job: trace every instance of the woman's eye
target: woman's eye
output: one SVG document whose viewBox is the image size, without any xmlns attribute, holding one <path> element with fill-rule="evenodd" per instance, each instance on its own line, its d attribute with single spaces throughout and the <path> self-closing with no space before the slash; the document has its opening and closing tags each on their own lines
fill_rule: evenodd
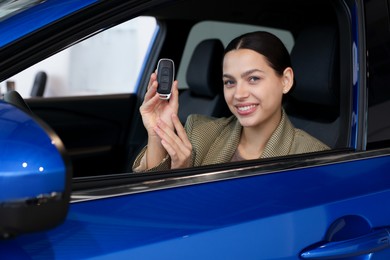
<svg viewBox="0 0 390 260">
<path fill-rule="evenodd" d="M 249 78 L 249 82 L 254 83 L 252 82 L 256 82 L 260 80 L 260 78 L 255 76 L 253 76 Z"/>
<path fill-rule="evenodd" d="M 234 81 L 230 80 L 224 80 L 224 86 L 227 87 L 232 87 L 234 85 Z"/>
</svg>

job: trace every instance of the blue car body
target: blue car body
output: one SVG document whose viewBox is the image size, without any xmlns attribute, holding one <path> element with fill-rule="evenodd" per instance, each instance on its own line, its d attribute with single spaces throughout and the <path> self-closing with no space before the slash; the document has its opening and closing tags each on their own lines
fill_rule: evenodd
<svg viewBox="0 0 390 260">
<path fill-rule="evenodd" d="M 390 259 L 390 158 L 388 148 L 368 151 L 359 148 L 363 145 L 361 129 L 366 111 L 362 102 L 363 77 L 361 73 L 361 34 L 359 9 L 355 6 L 351 10 L 354 52 L 352 56 L 356 75 L 351 95 L 353 120 L 350 127 L 349 148 L 340 151 L 326 152 L 303 158 L 295 157 L 282 160 L 269 159 L 265 165 L 255 163 L 213 171 L 208 168 L 190 169 L 187 175 L 161 177 L 157 180 L 132 184 L 114 185 L 108 188 L 92 189 L 74 193 L 65 220 L 58 226 L 47 230 L 32 232 L 0 240 L 0 259 L 233 259 Z M 43 128 L 31 116 L 8 104 L 0 102 L 1 144 L 13 140 L 12 130 L 17 131 L 24 143 L 48 150 L 34 153 L 38 160 L 43 159 L 51 164 L 44 168 L 52 170 L 53 178 L 44 180 L 50 185 L 50 190 L 43 190 L 37 183 L 31 188 L 0 191 L 0 208 L 7 199 L 30 196 L 39 193 L 62 192 L 66 189 L 63 176 L 55 173 L 65 171 L 65 163 Z M 48 0 L 0 22 L 0 47 L 6 47 L 37 30 L 73 13 L 84 9 L 98 1 Z M 17 146 L 8 146 L 17 150 L 0 151 L 0 162 L 9 161 L 20 162 L 21 152 Z M 2 164 L 0 172 L 17 171 L 12 166 L 9 170 Z M 6 124 L 7 114 L 12 113 L 13 124 Z"/>
<path fill-rule="evenodd" d="M 386 201 L 390 195 L 386 171 L 389 161 L 388 157 L 375 157 L 357 161 L 350 161 L 292 171 L 287 174 L 276 173 L 254 176 L 138 194 L 126 195 L 71 204 L 67 219 L 64 224 L 47 232 L 25 235 L 9 241 L 2 241 L 0 249 L 6 259 L 29 257 L 40 259 L 104 258 L 169 259 L 197 259 L 201 258 L 246 259 L 297 259 L 300 252 L 314 241 L 321 241 L 331 223 L 336 219 L 343 218 L 347 226 L 351 224 L 354 233 L 361 235 L 368 233 L 375 228 L 386 228 L 390 215 L 390 209 L 377 201 Z M 388 251 L 376 252 L 376 259 L 385 259 L 390 256 Z M 375 164 L 375 172 L 370 166 Z M 371 207 L 361 207 L 362 203 Z"/>
<path fill-rule="evenodd" d="M 2 132 L 1 130 L 0 144 L 2 148 L 0 157 L 1 171 L 1 180 L 3 187 L 8 187 L 8 182 L 17 182 L 20 186 L 15 186 L 11 189 L 3 190 L 0 196 L 0 203 L 5 202 L 10 199 L 15 200 L 32 196 L 40 193 L 49 194 L 53 192 L 58 192 L 60 193 L 65 191 L 65 179 L 63 174 L 65 167 L 64 163 L 54 143 L 56 140 L 50 139 L 46 132 L 29 115 L 7 103 L 3 101 L 0 103 Z M 30 183 L 31 188 L 27 189 L 24 185 L 25 182 Z"/>
<path fill-rule="evenodd" d="M 1 22 L 0 27 L 1 32 L 0 39 L 0 46 L 4 46 L 38 29 L 56 21 L 81 9 L 96 2 L 96 0 L 86 1 L 62 1 L 50 0 L 52 1 L 47 1 L 23 11 L 23 15 L 15 15 Z"/>
</svg>

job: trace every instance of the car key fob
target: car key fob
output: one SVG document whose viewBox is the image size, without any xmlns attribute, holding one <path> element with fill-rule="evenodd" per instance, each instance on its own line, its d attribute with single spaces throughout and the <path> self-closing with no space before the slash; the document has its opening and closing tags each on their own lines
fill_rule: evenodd
<svg viewBox="0 0 390 260">
<path fill-rule="evenodd" d="M 160 59 L 157 66 L 157 80 L 158 84 L 157 91 L 160 97 L 160 99 L 168 100 L 170 98 L 171 94 L 171 90 L 174 79 L 175 69 L 173 60 L 163 58 L 165 59 Z"/>
</svg>

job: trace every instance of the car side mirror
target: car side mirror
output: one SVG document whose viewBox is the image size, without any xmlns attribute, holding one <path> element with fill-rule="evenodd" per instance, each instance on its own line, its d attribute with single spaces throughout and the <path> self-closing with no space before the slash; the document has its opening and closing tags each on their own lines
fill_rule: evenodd
<svg viewBox="0 0 390 260">
<path fill-rule="evenodd" d="M 6 238 L 25 233 L 44 230 L 54 227 L 64 221 L 69 207 L 71 184 L 71 171 L 70 160 L 66 157 L 65 149 L 61 140 L 45 123 L 31 114 L 3 101 L 0 101 L 0 238 Z"/>
</svg>

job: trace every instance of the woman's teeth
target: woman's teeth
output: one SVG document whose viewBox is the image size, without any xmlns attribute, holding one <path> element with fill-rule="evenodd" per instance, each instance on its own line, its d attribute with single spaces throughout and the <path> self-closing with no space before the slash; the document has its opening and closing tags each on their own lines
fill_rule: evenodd
<svg viewBox="0 0 390 260">
<path fill-rule="evenodd" d="M 246 111 L 251 109 L 255 107 L 257 105 L 251 105 L 247 106 L 243 106 L 237 107 L 239 111 Z"/>
</svg>

